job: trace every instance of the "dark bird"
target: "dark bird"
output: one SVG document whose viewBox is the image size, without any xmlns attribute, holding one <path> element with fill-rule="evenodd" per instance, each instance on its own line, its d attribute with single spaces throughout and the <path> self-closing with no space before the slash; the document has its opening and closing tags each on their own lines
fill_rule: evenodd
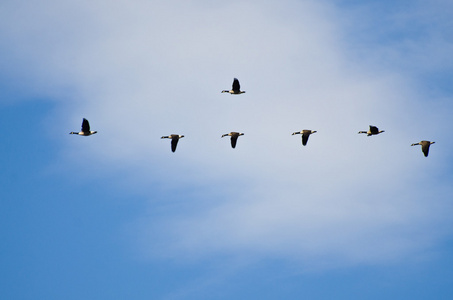
<svg viewBox="0 0 453 300">
<path fill-rule="evenodd" d="M 166 138 L 171 139 L 171 148 L 172 152 L 175 152 L 179 139 L 184 137 L 184 135 L 181 135 L 173 134 L 169 136 L 162 136 L 161 139 L 165 139 Z"/>
<path fill-rule="evenodd" d="M 70 134 L 75 134 L 83 136 L 89 136 L 97 133 L 97 131 L 90 131 L 90 127 L 89 123 L 87 119 L 83 118 L 81 130 L 80 132 L 70 132 Z"/>
<path fill-rule="evenodd" d="M 224 134 L 221 136 L 222 138 L 226 136 L 231 136 L 231 144 L 232 148 L 235 148 L 237 143 L 237 140 L 239 136 L 244 135 L 244 133 L 235 132 L 231 132 L 227 134 Z"/>
<path fill-rule="evenodd" d="M 220 93 L 240 94 L 245 93 L 245 91 L 241 91 L 239 82 L 237 78 L 234 78 L 233 84 L 232 85 L 232 89 L 230 90 L 224 90 Z"/>
<path fill-rule="evenodd" d="M 375 135 L 385 132 L 384 130 L 380 130 L 375 126 L 369 125 L 369 130 L 367 131 L 360 131 L 357 133 L 363 133 L 367 134 L 367 136 Z"/>
<path fill-rule="evenodd" d="M 423 152 L 425 157 L 428 157 L 430 145 L 435 143 L 436 142 L 424 141 L 424 140 L 418 143 L 414 143 L 410 145 L 412 146 L 421 145 L 422 152 Z"/>
<path fill-rule="evenodd" d="M 295 132 L 291 135 L 302 134 L 302 145 L 305 146 L 306 146 L 307 143 L 310 135 L 317 132 L 318 131 L 310 130 L 303 130 L 299 132 Z"/>
</svg>

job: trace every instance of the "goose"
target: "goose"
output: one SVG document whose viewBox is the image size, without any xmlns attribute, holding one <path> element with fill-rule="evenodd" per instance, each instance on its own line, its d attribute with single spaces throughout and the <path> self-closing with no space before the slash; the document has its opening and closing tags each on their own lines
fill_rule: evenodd
<svg viewBox="0 0 453 300">
<path fill-rule="evenodd" d="M 370 127 L 368 131 L 360 131 L 357 133 L 363 133 L 367 134 L 367 136 L 375 135 L 385 132 L 384 130 L 379 130 L 376 126 L 370 125 L 368 126 Z"/>
<path fill-rule="evenodd" d="M 423 152 L 425 157 L 428 157 L 429 149 L 430 145 L 435 143 L 436 142 L 426 141 L 424 140 L 418 143 L 414 143 L 410 145 L 412 146 L 421 145 L 422 152 Z"/>
<path fill-rule="evenodd" d="M 90 131 L 90 127 L 89 123 L 87 119 L 83 118 L 81 130 L 80 132 L 70 132 L 70 134 L 74 134 L 84 136 L 89 136 L 97 133 L 97 131 Z"/>
<path fill-rule="evenodd" d="M 302 145 L 305 147 L 308 141 L 308 139 L 311 133 L 312 134 L 318 132 L 313 130 L 307 130 L 305 129 L 299 132 L 295 132 L 291 135 L 302 134 Z"/>
<path fill-rule="evenodd" d="M 232 86 L 232 90 L 224 90 L 220 93 L 240 94 L 245 93 L 245 91 L 241 91 L 239 82 L 237 78 L 234 78 L 234 80 Z"/>
<path fill-rule="evenodd" d="M 172 152 L 175 152 L 179 139 L 184 137 L 184 135 L 170 134 L 172 135 L 166 136 L 162 136 L 161 139 L 171 139 L 171 148 Z"/>
<path fill-rule="evenodd" d="M 221 136 L 222 138 L 226 136 L 231 136 L 231 144 L 232 148 L 235 148 L 236 146 L 237 140 L 239 136 L 244 135 L 244 133 L 235 132 L 231 132 L 227 134 L 224 134 Z"/>
</svg>

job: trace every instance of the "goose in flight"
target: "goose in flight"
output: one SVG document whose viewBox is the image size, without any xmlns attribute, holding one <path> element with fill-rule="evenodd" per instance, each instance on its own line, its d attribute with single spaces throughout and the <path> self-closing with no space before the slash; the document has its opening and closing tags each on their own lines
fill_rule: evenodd
<svg viewBox="0 0 453 300">
<path fill-rule="evenodd" d="M 222 138 L 226 136 L 231 136 L 231 144 L 232 148 L 235 148 L 236 146 L 237 140 L 239 136 L 244 135 L 244 133 L 235 132 L 231 132 L 227 134 L 224 134 L 221 136 Z"/>
<path fill-rule="evenodd" d="M 224 90 L 220 93 L 240 94 L 245 93 L 245 91 L 241 91 L 239 82 L 237 78 L 234 78 L 233 84 L 232 85 L 232 89 L 230 90 Z"/>
<path fill-rule="evenodd" d="M 367 131 L 360 131 L 357 133 L 363 133 L 367 134 L 367 136 L 375 135 L 385 132 L 384 130 L 380 130 L 375 126 L 369 125 L 369 130 Z"/>
<path fill-rule="evenodd" d="M 171 148 L 172 152 L 175 152 L 179 139 L 184 137 L 184 135 L 170 134 L 172 135 L 166 136 L 162 136 L 161 139 L 171 139 Z"/>
<path fill-rule="evenodd" d="M 430 145 L 435 143 L 436 142 L 426 141 L 422 140 L 424 141 L 422 141 L 418 143 L 413 143 L 411 146 L 421 145 L 422 152 L 423 152 L 425 157 L 428 157 L 429 149 Z"/>
<path fill-rule="evenodd" d="M 161 139 L 171 139 L 171 152 L 175 152 L 176 151 L 176 147 L 178 144 L 179 139 L 185 137 L 182 135 L 176 134 L 173 134 L 169 135 L 161 137 Z"/>
<path fill-rule="evenodd" d="M 83 118 L 81 130 L 80 132 L 70 132 L 70 134 L 75 134 L 83 136 L 89 136 L 97 133 L 97 131 L 90 131 L 90 127 L 89 123 L 87 119 Z"/>
<path fill-rule="evenodd" d="M 317 132 L 318 131 L 311 130 L 307 130 L 305 129 L 299 132 L 295 132 L 291 135 L 302 134 L 302 145 L 305 146 L 306 146 L 307 143 L 310 135 Z"/>
</svg>

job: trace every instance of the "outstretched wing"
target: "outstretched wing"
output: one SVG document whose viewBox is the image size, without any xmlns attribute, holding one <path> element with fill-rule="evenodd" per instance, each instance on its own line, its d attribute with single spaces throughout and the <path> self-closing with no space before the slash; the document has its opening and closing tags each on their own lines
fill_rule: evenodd
<svg viewBox="0 0 453 300">
<path fill-rule="evenodd" d="M 174 151 L 175 153 L 176 149 L 179 139 L 178 137 L 173 137 L 171 143 L 171 147 L 173 153 Z"/>
<path fill-rule="evenodd" d="M 234 80 L 232 86 L 232 90 L 235 91 L 240 91 L 240 86 L 239 82 L 237 78 L 234 78 Z"/>
<path fill-rule="evenodd" d="M 309 135 L 311 134 L 304 132 L 302 135 L 302 142 L 303 146 L 307 146 L 306 145 L 308 141 Z"/>
<path fill-rule="evenodd" d="M 429 151 L 430 143 L 423 143 L 422 146 L 422 152 L 423 152 L 425 157 L 428 157 Z"/>
<path fill-rule="evenodd" d="M 378 128 L 375 126 L 370 125 L 370 132 L 373 134 L 375 134 L 379 132 Z"/>
<path fill-rule="evenodd" d="M 82 132 L 90 132 L 90 127 L 89 123 L 87 119 L 83 118 L 82 125 L 82 129 L 81 127 Z"/>
<path fill-rule="evenodd" d="M 231 137 L 231 144 L 232 148 L 235 148 L 237 143 L 238 135 L 234 135 L 232 136 Z"/>
</svg>

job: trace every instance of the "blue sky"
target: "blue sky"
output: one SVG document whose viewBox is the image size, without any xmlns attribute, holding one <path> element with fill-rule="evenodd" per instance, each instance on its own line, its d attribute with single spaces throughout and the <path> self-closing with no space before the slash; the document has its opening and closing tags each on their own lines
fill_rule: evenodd
<svg viewBox="0 0 453 300">
<path fill-rule="evenodd" d="M 10 299 L 277 299 L 285 298 L 332 299 L 427 299 L 450 299 L 453 293 L 452 168 L 452 95 L 453 5 L 446 1 L 268 1 L 230 1 L 223 3 L 204 1 L 46 1 L 3 1 L 0 6 L 0 124 L 2 128 L 0 210 L 1 264 L 0 293 Z M 86 138 L 67 134 L 79 129 L 84 116 L 98 134 Z M 236 76 L 247 93 L 239 96 L 219 93 L 230 86 Z M 305 148 L 292 132 L 303 129 L 317 130 Z M 186 135 L 172 154 L 169 141 L 159 137 L 174 133 Z M 425 139 L 434 141 L 427 159 L 413 143 Z M 386 132 L 373 138 L 356 134 L 373 124 Z M 243 132 L 234 151 L 223 134 L 231 131 Z"/>
</svg>

